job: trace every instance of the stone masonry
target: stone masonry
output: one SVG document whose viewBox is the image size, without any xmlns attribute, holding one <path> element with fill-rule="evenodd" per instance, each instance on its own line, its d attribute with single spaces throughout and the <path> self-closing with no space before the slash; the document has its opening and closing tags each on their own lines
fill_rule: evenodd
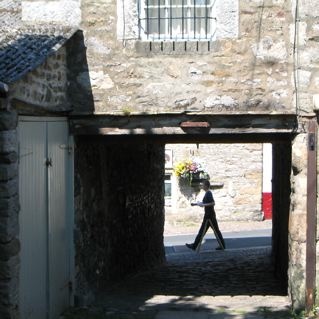
<svg viewBox="0 0 319 319">
<path fill-rule="evenodd" d="M 210 51 L 202 49 L 200 43 L 198 52 L 190 42 L 188 50 L 181 50 L 177 42 L 176 51 L 167 43 L 152 43 L 152 51 L 148 43 L 137 40 L 131 19 L 136 19 L 131 10 L 123 10 L 131 13 L 120 21 L 121 1 L 84 1 L 82 3 L 82 24 L 88 49 L 87 56 L 93 95 L 95 102 L 95 113 L 128 115 L 141 113 L 145 114 L 172 113 L 179 114 L 183 112 L 206 115 L 220 113 L 232 114 L 253 112 L 258 113 L 295 113 L 313 116 L 312 95 L 318 91 L 318 41 L 316 34 L 318 27 L 318 14 L 317 9 L 318 1 L 285 1 L 281 0 L 253 1 L 238 1 L 239 23 L 231 36 L 217 39 L 212 45 Z M 305 184 L 304 174 L 307 162 L 301 161 L 303 171 L 294 178 L 299 187 L 292 187 L 291 201 L 299 205 L 291 205 L 290 238 L 290 261 L 289 280 L 295 305 L 304 305 L 305 242 L 301 247 L 297 243 L 304 242 L 306 222 L 305 218 Z M 295 154 L 303 150 L 303 157 L 306 153 L 305 142 L 301 134 L 292 145 L 293 151 L 293 165 L 295 165 Z M 118 30 L 124 29 L 132 33 L 120 37 Z"/>
<path fill-rule="evenodd" d="M 18 192 L 18 147 L 16 130 L 17 122 L 17 115 L 15 111 L 7 111 L 1 107 L 0 112 L 0 317 L 4 319 L 9 319 L 18 318 L 18 295 L 19 253 L 20 244 L 18 238 L 19 229 L 18 218 L 19 207 Z M 3 99 L 1 105 L 7 105 Z"/>
<path fill-rule="evenodd" d="M 83 42 L 81 53 L 85 53 L 85 66 L 72 69 L 72 84 L 77 90 L 70 101 L 74 108 L 73 115 L 87 113 L 122 116 L 128 123 L 132 114 L 154 117 L 159 114 L 196 115 L 201 122 L 217 114 L 236 115 L 253 113 L 295 115 L 300 124 L 292 133 L 296 136 L 292 143 L 291 202 L 289 224 L 289 288 L 295 307 L 305 305 L 305 293 L 306 207 L 307 137 L 305 129 L 308 117 L 314 117 L 313 106 L 313 95 L 317 94 L 319 87 L 319 45 L 318 32 L 319 0 L 268 0 L 218 1 L 217 36 L 215 41 L 171 42 L 150 42 L 137 39 L 136 18 L 137 2 L 117 0 L 65 0 L 45 1 L 24 0 L 7 2 L 6 6 L 0 5 L 0 15 L 11 13 L 9 21 L 12 26 L 21 15 L 23 22 L 59 23 L 70 25 L 79 24 L 83 30 Z M 0 138 L 4 140 L 4 145 L 14 146 L 11 150 L 1 153 L 0 160 L 0 194 L 1 206 L 5 207 L 1 224 L 8 225 L 16 218 L 14 214 L 7 220 L 8 212 L 14 213 L 18 210 L 15 148 L 16 144 L 15 136 L 16 118 L 4 102 L 1 120 Z M 79 282 L 86 286 L 97 282 L 100 275 L 104 280 L 111 274 L 105 271 L 104 258 L 99 265 L 101 243 L 94 241 L 92 227 L 86 229 L 86 218 L 91 216 L 87 206 L 78 203 L 79 220 L 77 226 L 84 226 L 79 235 L 79 251 L 84 254 L 77 259 L 80 277 Z M 6 298 L 1 298 L 3 317 L 14 318 L 16 306 L 16 260 L 18 245 L 14 238 L 17 227 L 5 226 L 4 238 L 1 237 L 0 248 L 4 261 L 0 266 L 8 270 L 4 274 L 0 271 L 1 281 L 0 292 Z M 154 160 L 154 181 L 161 182 L 160 163 L 153 153 L 161 154 L 161 147 L 147 147 L 136 152 L 121 147 L 109 157 L 117 160 L 123 170 L 120 176 L 125 177 L 125 163 L 129 162 L 128 152 L 138 166 L 143 154 Z M 86 175 L 85 161 L 92 158 L 88 154 L 77 164 L 80 169 L 78 194 L 84 194 L 76 199 L 90 202 L 98 190 L 94 189 L 91 177 Z M 93 246 L 93 265 L 97 271 L 92 277 L 87 273 L 90 265 L 85 264 L 89 244 Z M 42 104 L 47 97 L 42 86 L 33 97 Z M 145 190 L 134 173 L 135 189 L 129 191 L 137 198 L 136 190 Z M 99 201 L 93 212 L 93 216 L 98 216 L 102 212 Z M 123 209 L 115 212 L 121 216 L 127 202 L 117 199 Z M 79 139 L 79 154 L 85 154 L 91 145 L 83 149 Z M 22 88 L 17 91 L 25 98 L 28 94 L 28 90 Z M 142 204 L 141 215 L 147 216 L 148 212 Z M 156 210 L 154 217 L 161 221 L 162 215 Z M 240 129 L 225 126 L 226 128 L 240 134 Z M 159 250 L 153 260 L 160 260 L 162 256 Z M 133 261 L 131 270 L 141 266 Z M 93 176 L 100 177 L 100 171 L 93 171 Z M 111 260 L 118 264 L 118 260 L 111 253 Z M 134 234 L 148 236 L 133 229 Z M 150 172 L 151 168 L 146 166 L 141 169 Z M 143 181 L 153 185 L 151 178 Z M 120 243 L 114 243 L 113 248 L 120 247 Z M 58 89 L 66 88 L 63 82 Z M 164 203 L 158 202 L 157 209 Z M 127 242 L 134 237 L 126 237 Z M 119 153 L 126 154 L 122 159 Z M 159 240 L 159 227 L 156 231 Z M 33 74 L 30 78 L 35 83 Z M 132 251 L 138 252 L 137 246 Z M 101 186 L 108 186 L 107 182 Z"/>
<path fill-rule="evenodd" d="M 261 1 L 239 1 L 240 23 L 231 25 L 235 28 L 230 36 L 217 39 L 209 52 L 201 50 L 192 52 L 169 48 L 155 52 L 148 50 L 150 44 L 132 39 L 129 33 L 123 40 L 116 38 L 119 21 L 115 18 L 121 14 L 116 1 L 98 1 L 82 1 L 82 26 L 85 31 L 85 36 L 88 49 L 87 54 L 93 93 L 96 103 L 94 112 L 108 114 L 157 113 L 186 112 L 208 113 L 229 112 L 294 112 L 292 88 L 290 84 L 293 75 L 291 61 L 289 54 L 291 44 L 289 34 L 293 23 L 290 4 L 283 1 L 269 1 L 265 4 Z M 128 17 L 125 21 L 128 31 L 134 17 Z M 159 43 L 153 43 L 154 47 L 162 45 Z M 195 46 L 190 42 L 189 46 Z"/>
<path fill-rule="evenodd" d="M 38 23 L 51 23 L 53 22 L 59 24 L 77 25 L 80 23 L 81 19 L 80 0 L 51 0 L 47 1 L 35 0 L 29 1 L 21 1 L 22 4 L 21 8 L 22 14 L 22 19 L 26 21 L 30 21 Z"/>
<path fill-rule="evenodd" d="M 129 145 L 119 145 L 103 142 L 84 141 L 77 139 L 75 170 L 76 175 L 75 188 L 76 234 L 76 249 L 77 281 L 76 294 L 79 298 L 78 302 L 83 305 L 91 301 L 94 293 L 107 287 L 109 283 L 126 277 L 136 272 L 163 263 L 164 257 L 163 237 L 164 225 L 163 198 L 157 194 L 163 194 L 164 160 L 164 145 L 150 145 L 142 143 Z"/>
<path fill-rule="evenodd" d="M 292 166 L 293 174 L 291 178 L 292 195 L 291 202 L 291 211 L 289 221 L 289 255 L 293 262 L 290 262 L 289 269 L 289 277 L 294 281 L 299 283 L 298 287 L 291 285 L 290 288 L 290 293 L 293 302 L 297 308 L 301 306 L 305 297 L 305 274 L 304 267 L 306 260 L 306 235 L 307 225 L 306 221 L 307 217 L 306 211 L 307 189 L 307 171 L 306 167 L 307 157 L 307 134 L 300 134 L 294 139 L 292 150 Z"/>
<path fill-rule="evenodd" d="M 23 3 L 19 0 L 7 0 L 5 1 L 1 1 L 0 4 L 0 26 L 8 26 L 15 27 L 21 23 L 22 16 L 22 12 L 21 8 Z"/>
<path fill-rule="evenodd" d="M 176 53 L 170 46 L 159 52 L 147 50 L 149 43 L 139 41 L 128 31 L 135 28 L 130 25 L 136 23 L 136 16 L 128 14 L 125 20 L 125 30 L 129 33 L 121 38 L 117 39 L 118 29 L 123 29 L 123 20 L 121 23 L 121 1 L 97 1 L 82 1 L 81 8 L 84 33 L 87 52 L 91 88 L 82 87 L 93 91 L 96 113 L 113 114 L 184 112 L 184 111 L 212 113 L 221 112 L 266 112 L 270 111 L 283 112 L 294 112 L 292 89 L 290 85 L 293 75 L 289 55 L 291 43 L 290 33 L 293 23 L 290 5 L 283 1 L 267 1 L 267 5 L 260 1 L 240 1 L 237 8 L 236 2 L 230 1 L 220 9 L 220 24 L 223 19 L 222 13 L 238 11 L 240 17 L 238 26 L 236 15 L 227 19 L 229 32 L 222 32 L 218 39 L 213 43 L 210 51 L 204 50 L 192 51 L 195 44 L 190 43 L 190 51 L 176 50 Z M 63 12 L 64 7 L 61 1 L 46 2 L 23 0 L 24 7 L 37 5 L 40 13 L 44 16 L 48 6 L 54 3 L 60 3 Z M 32 22 L 32 16 L 24 14 L 23 19 Z M 61 21 L 53 15 L 51 21 Z M 131 6 L 136 6 L 136 2 L 130 0 Z M 83 76 L 79 74 L 78 78 L 79 84 Z M 154 48 L 161 43 L 154 43 Z M 200 47 L 208 44 L 199 43 Z"/>
<path fill-rule="evenodd" d="M 178 144 L 167 144 L 165 148 L 173 150 L 173 163 L 175 164 L 180 161 L 191 158 L 198 158 L 203 161 L 206 169 L 210 176 L 210 180 L 213 186 L 213 191 L 216 204 L 216 208 L 219 220 L 231 220 L 235 221 L 244 220 L 262 220 L 263 216 L 261 204 L 262 194 L 262 144 L 198 144 L 186 144 L 182 145 Z M 165 211 L 171 211 L 172 214 L 181 214 L 186 212 L 202 216 L 202 209 L 197 207 L 191 207 L 190 202 L 195 200 L 197 195 L 200 200 L 200 194 L 198 188 L 191 187 L 188 183 L 180 184 L 177 177 L 172 173 L 172 200 L 171 207 L 167 207 Z"/>
<path fill-rule="evenodd" d="M 58 111 L 66 110 L 70 109 L 67 99 L 67 83 L 66 60 L 66 48 L 62 47 L 59 51 L 44 62 L 43 64 L 33 71 L 29 73 L 22 79 L 16 82 L 13 89 L 14 98 L 30 104 L 37 105 L 42 109 Z"/>
<path fill-rule="evenodd" d="M 1 26 L 0 47 L 0 85 L 1 89 L 0 110 L 0 319 L 20 319 L 19 306 L 19 294 L 20 248 L 21 244 L 19 240 L 19 212 L 20 208 L 19 199 L 19 162 L 17 128 L 19 115 L 39 115 L 69 110 L 69 106 L 67 102 L 66 48 L 61 47 L 75 31 L 71 28 L 54 28 L 30 26 L 23 26 L 13 20 L 19 16 L 19 9 L 21 2 L 9 1 L 5 7 L 1 1 L 0 14 L 11 16 L 6 27 Z"/>
</svg>

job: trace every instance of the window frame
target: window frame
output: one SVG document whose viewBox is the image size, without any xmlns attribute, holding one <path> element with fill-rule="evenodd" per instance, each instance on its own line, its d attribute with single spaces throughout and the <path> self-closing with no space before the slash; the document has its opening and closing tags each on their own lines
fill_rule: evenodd
<svg viewBox="0 0 319 319">
<path fill-rule="evenodd" d="M 216 5 L 217 0 L 177 0 L 182 3 L 173 5 L 172 2 L 176 0 L 137 0 L 138 4 L 138 22 L 139 40 L 160 41 L 211 41 L 216 39 L 217 24 Z M 181 32 L 178 34 L 173 32 L 173 20 L 181 20 L 180 27 Z M 151 19 L 158 22 L 157 28 L 160 32 L 150 33 L 150 23 Z M 204 20 L 205 30 L 204 36 L 201 32 L 197 32 L 196 25 L 200 21 Z M 196 10 L 205 8 L 205 16 L 196 16 Z M 150 9 L 154 9 L 158 11 L 157 17 L 150 17 L 149 14 Z M 173 16 L 173 9 L 181 9 L 182 16 Z M 164 17 L 161 17 L 161 9 L 164 13 Z M 161 31 L 164 25 L 165 32 L 161 33 Z M 148 4 L 153 1 L 158 3 L 154 4 Z M 185 24 L 186 24 L 187 29 L 184 33 Z M 205 4 L 196 4 L 201 1 Z M 187 15 L 185 18 L 185 11 L 186 10 Z"/>
</svg>

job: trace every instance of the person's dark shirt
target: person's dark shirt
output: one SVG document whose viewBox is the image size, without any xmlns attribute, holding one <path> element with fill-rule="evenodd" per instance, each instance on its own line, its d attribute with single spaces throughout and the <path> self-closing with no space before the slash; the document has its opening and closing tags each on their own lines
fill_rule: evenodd
<svg viewBox="0 0 319 319">
<path fill-rule="evenodd" d="M 205 196 L 204 194 L 203 201 L 201 201 L 205 204 L 214 202 L 214 200 L 212 192 L 209 189 L 207 192 L 206 190 Z M 205 206 L 204 209 L 205 209 L 205 213 L 210 213 L 214 211 L 213 206 Z"/>
</svg>

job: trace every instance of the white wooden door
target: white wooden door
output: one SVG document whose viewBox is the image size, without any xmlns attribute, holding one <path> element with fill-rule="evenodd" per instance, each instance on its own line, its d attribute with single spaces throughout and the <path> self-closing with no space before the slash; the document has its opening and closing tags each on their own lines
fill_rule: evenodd
<svg viewBox="0 0 319 319">
<path fill-rule="evenodd" d="M 69 244 L 68 203 L 70 195 L 68 189 L 68 182 L 70 174 L 70 168 L 68 164 L 70 155 L 68 131 L 68 127 L 65 122 L 50 122 L 47 124 L 48 136 L 48 156 L 50 163 L 48 167 L 48 192 L 49 244 L 49 277 L 50 319 L 58 318 L 62 310 L 66 309 L 69 305 L 69 285 L 70 281 Z"/>
<path fill-rule="evenodd" d="M 72 166 L 72 153 L 70 149 L 67 121 L 62 119 L 42 119 L 23 117 L 19 121 L 20 165 L 19 171 L 20 197 L 21 208 L 20 217 L 21 265 L 20 270 L 20 310 L 22 319 L 57 319 L 61 313 L 70 303 L 70 294 L 69 285 L 71 274 L 72 210 L 73 203 L 72 186 L 73 175 Z"/>
<path fill-rule="evenodd" d="M 19 122 L 19 129 L 20 154 L 19 159 L 19 184 L 20 206 L 19 222 L 20 226 L 20 240 L 21 244 L 20 259 L 20 310 L 22 319 L 40 319 L 47 318 L 47 311 L 48 307 L 47 298 L 47 270 L 48 266 L 47 249 L 47 217 L 46 213 L 47 207 L 47 178 L 45 162 L 46 158 L 46 143 L 45 139 L 46 129 L 46 123 Z"/>
</svg>

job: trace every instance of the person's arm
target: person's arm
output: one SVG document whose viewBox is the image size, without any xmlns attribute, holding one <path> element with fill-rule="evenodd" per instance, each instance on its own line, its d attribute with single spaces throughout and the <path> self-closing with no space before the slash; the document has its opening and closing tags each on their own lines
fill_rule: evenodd
<svg viewBox="0 0 319 319">
<path fill-rule="evenodd" d="M 208 207 L 216 205 L 215 204 L 214 199 L 213 201 L 208 203 L 198 202 L 197 205 L 201 207 Z"/>
<path fill-rule="evenodd" d="M 212 191 L 207 191 L 203 199 L 203 202 L 199 202 L 198 205 L 198 206 L 203 207 L 213 207 L 215 204 L 213 196 L 211 192 Z"/>
</svg>

